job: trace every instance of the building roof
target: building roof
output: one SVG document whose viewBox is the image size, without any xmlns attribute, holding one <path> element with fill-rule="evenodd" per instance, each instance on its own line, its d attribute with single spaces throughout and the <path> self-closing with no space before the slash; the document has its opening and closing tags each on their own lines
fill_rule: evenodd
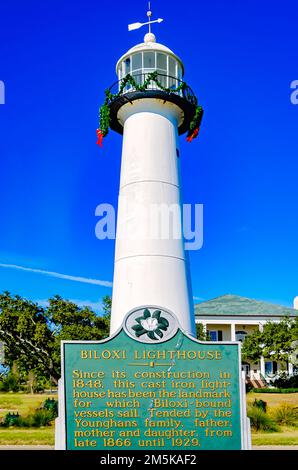
<svg viewBox="0 0 298 470">
<path fill-rule="evenodd" d="M 298 310 L 282 306 L 235 295 L 227 294 L 195 305 L 195 314 L 197 317 L 214 316 L 240 316 L 265 317 L 298 316 Z"/>
</svg>

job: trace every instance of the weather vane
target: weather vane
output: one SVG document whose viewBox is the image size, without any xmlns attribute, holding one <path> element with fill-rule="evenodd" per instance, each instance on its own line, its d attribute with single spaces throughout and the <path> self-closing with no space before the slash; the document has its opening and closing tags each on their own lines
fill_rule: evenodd
<svg viewBox="0 0 298 470">
<path fill-rule="evenodd" d="M 156 23 L 160 23 L 164 20 L 162 18 L 158 18 L 157 20 L 152 21 L 151 18 L 152 14 L 151 7 L 151 3 L 149 0 L 148 5 L 148 10 L 147 12 L 148 22 L 142 23 L 138 22 L 134 23 L 128 25 L 128 30 L 130 31 L 138 29 L 143 26 L 146 25 L 148 25 L 149 31 L 150 34 L 151 32 L 151 24 Z"/>
</svg>

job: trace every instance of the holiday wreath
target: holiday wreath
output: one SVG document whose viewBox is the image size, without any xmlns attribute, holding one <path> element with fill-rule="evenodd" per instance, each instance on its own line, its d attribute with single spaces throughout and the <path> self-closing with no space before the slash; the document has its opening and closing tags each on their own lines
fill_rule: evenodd
<svg viewBox="0 0 298 470">
<path fill-rule="evenodd" d="M 157 86 L 157 88 L 167 93 L 174 93 L 176 94 L 182 91 L 185 98 L 192 101 L 196 106 L 194 115 L 192 120 L 191 120 L 187 134 L 187 141 L 190 142 L 198 136 L 203 114 L 203 107 L 197 104 L 197 98 L 190 94 L 188 86 L 183 80 L 176 88 L 170 87 L 164 87 L 158 78 L 158 71 L 153 71 L 155 72 L 148 73 L 147 77 L 142 84 L 138 84 L 132 75 L 128 74 L 120 81 L 119 91 L 113 94 L 110 89 L 105 89 L 105 94 L 106 98 L 99 111 L 99 127 L 96 132 L 98 139 L 96 143 L 101 146 L 103 139 L 109 132 L 111 118 L 110 117 L 110 109 L 109 104 L 113 101 L 122 96 L 125 88 L 128 84 L 135 90 L 141 92 L 145 92 L 149 86 L 153 81 Z"/>
</svg>

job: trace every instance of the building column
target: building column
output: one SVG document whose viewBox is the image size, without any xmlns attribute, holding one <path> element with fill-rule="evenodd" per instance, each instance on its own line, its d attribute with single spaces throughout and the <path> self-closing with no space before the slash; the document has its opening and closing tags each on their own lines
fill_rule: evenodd
<svg viewBox="0 0 298 470">
<path fill-rule="evenodd" d="M 260 359 L 260 372 L 263 377 L 265 377 L 265 360 L 263 356 L 261 356 Z M 259 323 L 258 328 L 259 326 L 259 331 L 263 333 L 264 327 L 263 323 Z"/>
<path fill-rule="evenodd" d="M 260 359 L 260 371 L 262 376 L 265 377 L 265 360 L 263 356 L 261 356 Z"/>
<path fill-rule="evenodd" d="M 290 362 L 288 362 L 288 375 L 291 376 L 293 375 L 293 364 Z"/>
<path fill-rule="evenodd" d="M 235 325 L 233 322 L 231 325 L 231 341 L 236 341 L 235 326 Z"/>
</svg>

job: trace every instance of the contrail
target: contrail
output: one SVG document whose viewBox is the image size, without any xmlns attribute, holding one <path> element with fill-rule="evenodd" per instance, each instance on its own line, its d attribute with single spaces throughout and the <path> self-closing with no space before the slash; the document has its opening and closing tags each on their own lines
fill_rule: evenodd
<svg viewBox="0 0 298 470">
<path fill-rule="evenodd" d="M 26 267 L 12 264 L 8 264 L 0 263 L 0 267 L 26 271 L 28 272 L 41 274 L 53 277 L 72 281 L 90 284 L 98 285 L 106 287 L 112 287 L 112 282 L 88 278 L 69 275 L 64 274 L 55 272 L 47 271 L 39 269 L 31 268 Z"/>
</svg>

